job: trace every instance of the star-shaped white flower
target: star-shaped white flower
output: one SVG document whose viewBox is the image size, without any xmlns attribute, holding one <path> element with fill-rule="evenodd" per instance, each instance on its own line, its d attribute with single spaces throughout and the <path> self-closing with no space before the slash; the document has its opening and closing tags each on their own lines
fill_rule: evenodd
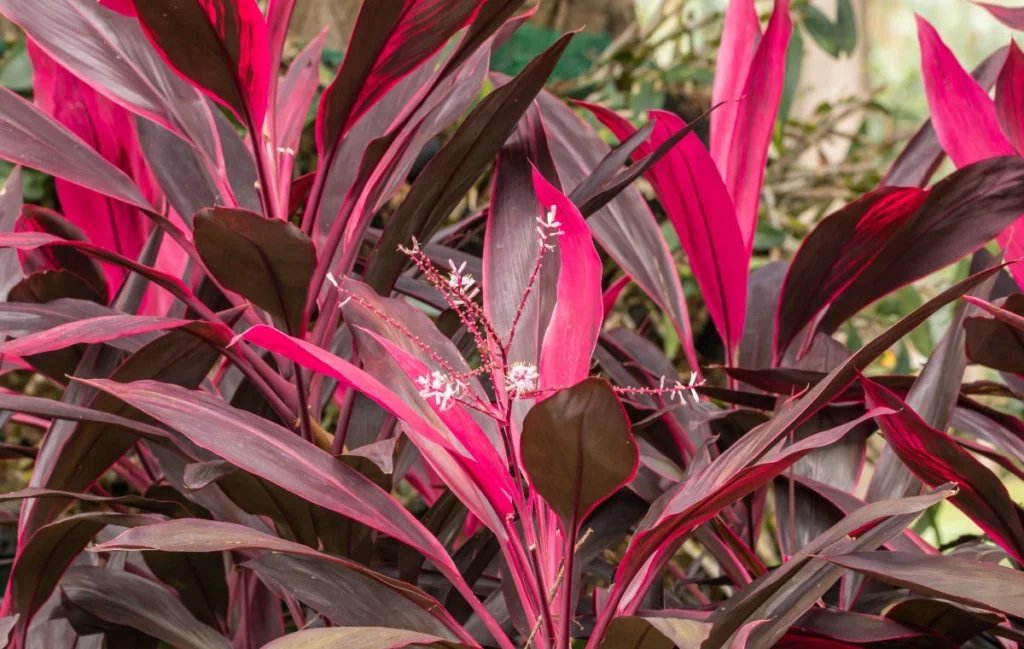
<svg viewBox="0 0 1024 649">
<path fill-rule="evenodd" d="M 528 363 L 516 362 L 511 365 L 507 370 L 505 379 L 506 385 L 506 389 L 516 397 L 519 397 L 536 391 L 539 378 L 539 374 L 536 366 Z"/>
</svg>

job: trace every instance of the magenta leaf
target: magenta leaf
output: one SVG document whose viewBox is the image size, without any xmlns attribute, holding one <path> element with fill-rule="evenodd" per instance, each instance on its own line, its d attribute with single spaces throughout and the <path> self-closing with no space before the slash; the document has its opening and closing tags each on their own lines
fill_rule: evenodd
<svg viewBox="0 0 1024 649">
<path fill-rule="evenodd" d="M 100 5 L 126 16 L 133 17 L 136 15 L 134 4 L 134 0 L 99 0 Z"/>
<path fill-rule="evenodd" d="M 980 526 L 996 543 L 1019 561 L 1024 557 L 1024 524 L 1019 507 L 1013 502 L 999 477 L 982 464 L 947 435 L 929 426 L 897 396 L 874 382 L 862 378 L 868 407 L 888 407 L 895 412 L 876 416 L 876 420 L 890 445 L 907 467 L 926 484 L 933 487 L 946 482 L 956 482 L 959 486 L 960 492 L 950 501 Z"/>
<path fill-rule="evenodd" d="M 711 114 L 710 154 L 719 170 L 728 170 L 732 142 L 740 107 L 739 101 L 744 101 L 744 90 L 754 57 L 762 37 L 761 28 L 754 0 L 732 0 L 726 7 L 721 41 L 717 58 L 712 93 L 712 105 L 724 104 Z"/>
<path fill-rule="evenodd" d="M 255 0 L 174 0 L 158 3 L 134 0 L 139 21 L 150 40 L 167 63 L 211 98 L 232 111 L 249 130 L 254 138 L 260 138 L 267 107 L 271 70 L 268 32 L 266 22 Z"/>
<path fill-rule="evenodd" d="M 700 285 L 706 304 L 731 356 L 742 338 L 745 310 L 748 256 L 732 201 L 713 161 L 695 133 L 691 133 L 645 174 L 653 186 L 687 253 L 694 276 Z M 641 145 L 634 155 L 635 161 L 643 158 L 673 134 L 688 126 L 683 120 L 666 111 L 651 111 L 651 117 L 657 121 L 650 142 Z M 627 121 L 610 110 L 593 104 L 585 104 L 622 142 L 636 131 Z"/>
<path fill-rule="evenodd" d="M 777 113 L 784 85 L 786 54 L 792 29 L 789 13 L 789 0 L 775 0 L 772 16 L 749 65 L 741 95 L 733 97 L 723 96 L 719 100 L 739 100 L 731 132 L 723 136 L 729 138 L 727 166 L 719 168 L 734 204 L 741 234 L 747 250 L 751 249 L 756 229 L 762 184 Z M 752 31 L 749 24 L 737 38 L 750 38 Z M 750 20 L 741 16 L 735 22 L 747 24 Z M 738 66 L 743 63 L 737 59 L 733 64 Z M 728 92 L 732 88 L 724 87 L 722 93 Z M 749 0 L 734 0 L 734 4 Z M 724 126 L 728 127 L 729 116 Z"/>
<path fill-rule="evenodd" d="M 602 264 L 594 245 L 589 227 L 573 203 L 563 194 L 556 189 L 535 169 L 533 173 L 533 183 L 538 203 L 538 218 L 546 222 L 549 217 L 559 224 L 553 228 L 561 231 L 553 245 L 558 245 L 560 263 L 555 304 L 541 347 L 539 388 L 546 389 L 574 385 L 587 377 L 603 320 L 603 308 L 601 298 L 601 284 Z M 542 229 L 553 230 L 541 224 Z"/>
</svg>

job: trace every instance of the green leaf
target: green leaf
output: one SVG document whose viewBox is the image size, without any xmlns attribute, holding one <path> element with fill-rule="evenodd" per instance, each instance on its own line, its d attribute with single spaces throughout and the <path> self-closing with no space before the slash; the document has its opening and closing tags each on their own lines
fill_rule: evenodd
<svg viewBox="0 0 1024 649">
<path fill-rule="evenodd" d="M 840 51 L 848 55 L 852 54 L 857 45 L 858 38 L 856 17 L 850 0 L 839 0 L 837 11 L 836 30 L 838 34 L 838 40 L 840 47 Z"/>
<path fill-rule="evenodd" d="M 776 135 L 777 145 L 781 150 L 781 138 L 782 128 L 787 120 L 799 86 L 804 52 L 804 41 L 800 30 L 794 30 L 787 51 L 783 92 L 780 103 L 776 125 Z"/>
<path fill-rule="evenodd" d="M 838 28 L 818 9 L 812 5 L 808 4 L 802 7 L 803 19 L 803 24 L 809 34 L 819 46 L 834 58 L 838 58 L 842 50 L 843 45 L 842 38 Z"/>
</svg>

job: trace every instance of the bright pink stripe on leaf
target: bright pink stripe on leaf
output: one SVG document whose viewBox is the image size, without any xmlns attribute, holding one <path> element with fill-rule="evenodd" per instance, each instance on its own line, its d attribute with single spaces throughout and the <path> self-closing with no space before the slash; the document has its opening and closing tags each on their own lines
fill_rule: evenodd
<svg viewBox="0 0 1024 649">
<path fill-rule="evenodd" d="M 551 319 L 543 340 L 539 367 L 541 388 L 560 388 L 574 385 L 588 376 L 592 355 L 596 347 L 603 319 L 601 284 L 602 265 L 594 244 L 591 232 L 577 207 L 564 195 L 547 182 L 539 171 L 533 170 L 533 183 L 539 205 L 538 212 L 542 219 L 552 209 L 563 233 L 552 241 L 559 248 L 561 264 L 557 284 L 557 299 Z"/>
</svg>

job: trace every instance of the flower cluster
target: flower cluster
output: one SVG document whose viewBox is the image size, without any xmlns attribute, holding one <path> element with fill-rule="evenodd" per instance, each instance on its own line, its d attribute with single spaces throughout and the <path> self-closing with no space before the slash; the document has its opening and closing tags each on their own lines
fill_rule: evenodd
<svg viewBox="0 0 1024 649">
<path fill-rule="evenodd" d="M 466 384 L 461 380 L 438 371 L 434 371 L 430 374 L 418 378 L 417 383 L 420 387 L 419 395 L 426 399 L 434 398 L 441 411 L 446 411 L 451 408 L 453 400 L 457 400 L 466 393 Z"/>
</svg>

